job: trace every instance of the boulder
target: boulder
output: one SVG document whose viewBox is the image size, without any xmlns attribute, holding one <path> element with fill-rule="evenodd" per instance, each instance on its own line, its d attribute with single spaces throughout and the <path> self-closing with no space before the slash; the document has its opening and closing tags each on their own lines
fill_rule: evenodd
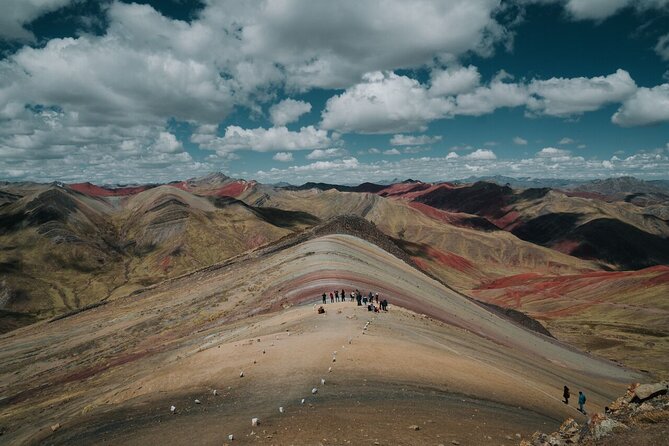
<svg viewBox="0 0 669 446">
<path fill-rule="evenodd" d="M 660 382 L 662 383 L 648 384 L 643 384 L 638 386 L 634 391 L 634 396 L 633 401 L 641 402 L 659 395 L 666 394 L 669 389 L 669 382 Z"/>
<path fill-rule="evenodd" d="M 410 430 L 418 431 L 421 428 L 417 425 L 412 425 L 410 426 L 409 427 Z"/>
</svg>

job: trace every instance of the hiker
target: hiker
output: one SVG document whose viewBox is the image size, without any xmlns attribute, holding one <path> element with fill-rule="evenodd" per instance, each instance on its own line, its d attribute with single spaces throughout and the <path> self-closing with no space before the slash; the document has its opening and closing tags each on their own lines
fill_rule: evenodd
<svg viewBox="0 0 669 446">
<path fill-rule="evenodd" d="M 567 404 L 569 403 L 570 393 L 570 392 L 569 388 L 565 385 L 564 387 L 563 394 L 564 403 Z"/>
<path fill-rule="evenodd" d="M 381 303 L 381 304 L 383 311 L 388 311 L 387 306 L 388 308 L 388 302 L 385 298 Z"/>
<path fill-rule="evenodd" d="M 354 292 L 351 292 L 350 295 L 350 302 L 353 302 L 355 300 L 355 296 Z"/>
<path fill-rule="evenodd" d="M 370 291 L 368 295 L 368 301 L 371 302 L 373 301 L 373 293 Z"/>
<path fill-rule="evenodd" d="M 335 301 L 338 302 L 339 302 L 339 291 L 337 290 L 334 291 L 335 297 Z"/>
<path fill-rule="evenodd" d="M 332 292 L 330 292 L 330 299 L 331 303 L 334 303 L 334 296 Z"/>
<path fill-rule="evenodd" d="M 586 401 L 586 397 L 584 393 L 581 392 L 583 391 L 579 391 L 579 395 L 578 402 L 579 408 L 578 410 L 584 414 L 586 414 L 585 410 L 584 409 L 584 405 Z"/>
<path fill-rule="evenodd" d="M 343 288 L 341 291 L 341 298 L 342 302 L 345 302 L 346 296 L 345 290 Z"/>
<path fill-rule="evenodd" d="M 326 304 L 327 302 L 326 296 L 327 298 L 325 291 L 322 295 L 322 300 L 323 304 Z"/>
<path fill-rule="evenodd" d="M 378 305 L 379 302 L 379 295 L 378 291 L 375 295 L 375 300 Z"/>
<path fill-rule="evenodd" d="M 360 295 L 361 294 L 356 294 L 357 306 L 362 306 L 362 302 L 361 304 L 362 299 Z"/>
</svg>

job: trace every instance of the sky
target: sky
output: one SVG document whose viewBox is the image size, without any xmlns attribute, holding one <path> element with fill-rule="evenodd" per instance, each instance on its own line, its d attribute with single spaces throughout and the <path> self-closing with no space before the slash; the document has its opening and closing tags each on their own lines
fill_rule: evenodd
<svg viewBox="0 0 669 446">
<path fill-rule="evenodd" d="M 408 178 L 435 181 L 494 175 L 519 177 L 589 179 L 631 175 L 642 179 L 669 179 L 669 0 L 368 0 L 160 1 L 6 0 L 0 3 L 0 181 L 88 181 L 98 184 L 126 184 L 180 180 L 220 171 L 230 176 L 269 183 L 318 181 L 345 184 Z"/>
</svg>

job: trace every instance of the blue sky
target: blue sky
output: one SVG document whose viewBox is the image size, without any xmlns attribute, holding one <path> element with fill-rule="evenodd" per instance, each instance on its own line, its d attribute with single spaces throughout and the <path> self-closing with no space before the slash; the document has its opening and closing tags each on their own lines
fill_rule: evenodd
<svg viewBox="0 0 669 446">
<path fill-rule="evenodd" d="M 0 7 L 0 180 L 87 181 L 98 183 L 135 183 L 189 178 L 213 171 L 264 182 L 322 181 L 348 183 L 406 178 L 444 180 L 495 174 L 549 178 L 598 178 L 627 175 L 650 179 L 669 177 L 669 0 L 552 0 L 348 1 L 303 1 L 195 2 L 171 0 L 143 2 L 69 0 L 7 1 Z"/>
</svg>

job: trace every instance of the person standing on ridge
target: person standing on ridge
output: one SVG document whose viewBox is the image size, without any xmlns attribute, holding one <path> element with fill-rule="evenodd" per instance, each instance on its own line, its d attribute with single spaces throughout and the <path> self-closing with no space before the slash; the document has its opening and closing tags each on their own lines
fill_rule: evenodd
<svg viewBox="0 0 669 446">
<path fill-rule="evenodd" d="M 331 303 L 334 303 L 334 296 L 332 292 L 330 292 L 330 299 Z"/>
<path fill-rule="evenodd" d="M 564 403 L 567 404 L 569 403 L 570 393 L 570 392 L 569 388 L 565 385 L 563 391 L 563 395 Z"/>
<path fill-rule="evenodd" d="M 585 410 L 584 409 L 584 405 L 586 401 L 586 397 L 584 393 L 581 392 L 583 391 L 579 391 L 579 395 L 578 402 L 579 408 L 578 410 L 584 414 L 586 414 Z"/>
<path fill-rule="evenodd" d="M 342 289 L 341 292 L 340 297 L 341 295 L 342 302 L 345 302 L 346 300 L 346 294 L 344 289 Z"/>
<path fill-rule="evenodd" d="M 322 300 L 323 304 L 326 304 L 327 302 L 326 296 L 327 298 L 325 291 L 322 295 Z"/>
<path fill-rule="evenodd" d="M 335 301 L 338 302 L 339 302 L 339 292 L 340 291 L 336 290 L 334 292 L 335 297 Z"/>
</svg>

